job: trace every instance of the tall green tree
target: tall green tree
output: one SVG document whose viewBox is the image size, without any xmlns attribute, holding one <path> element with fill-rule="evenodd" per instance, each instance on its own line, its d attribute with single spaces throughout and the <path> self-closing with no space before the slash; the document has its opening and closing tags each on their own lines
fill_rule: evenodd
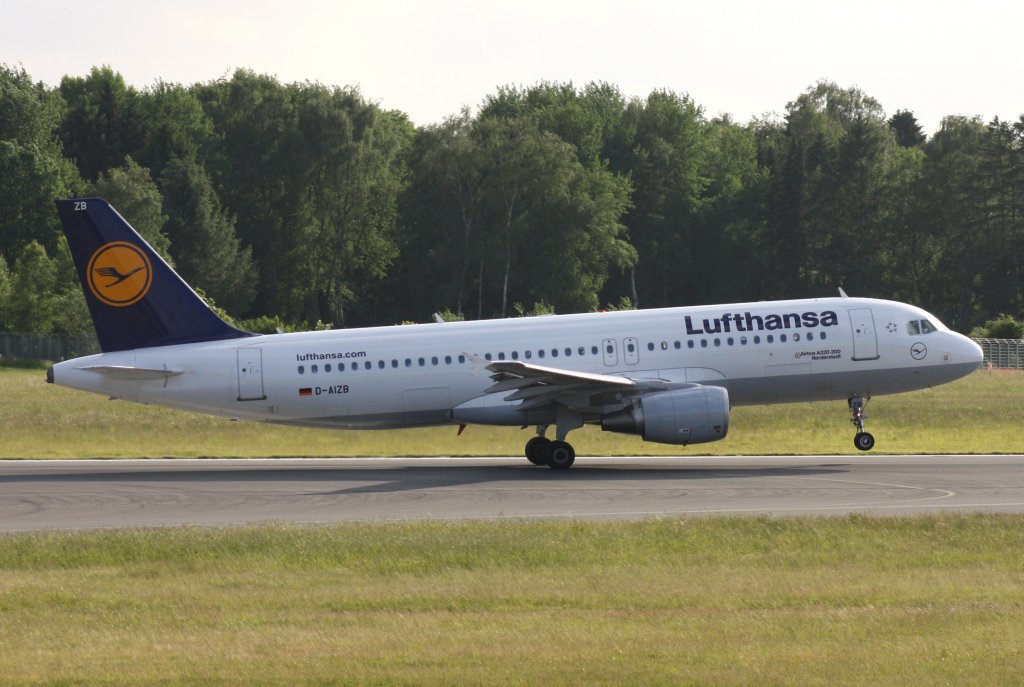
<svg viewBox="0 0 1024 687">
<path fill-rule="evenodd" d="M 158 81 L 155 85 L 142 91 L 136 97 L 141 129 L 141 146 L 137 154 L 132 154 L 142 166 L 149 168 L 159 175 L 173 158 L 184 160 L 198 160 L 205 148 L 209 147 L 214 134 L 213 123 L 204 111 L 202 104 L 194 91 L 182 85 Z"/>
<path fill-rule="evenodd" d="M 920 305 L 934 312 L 953 328 L 968 331 L 975 322 L 984 321 L 986 315 L 979 306 L 976 286 L 985 268 L 987 248 L 981 234 L 985 223 L 985 191 L 981 176 L 982 157 L 981 153 L 986 133 L 985 124 L 977 117 L 950 116 L 943 119 L 941 127 L 924 146 L 926 156 L 923 164 L 921 193 L 918 197 L 919 215 L 938 244 L 939 259 L 928 281 L 927 300 Z"/>
<path fill-rule="evenodd" d="M 645 101 L 635 100 L 628 105 L 624 117 L 626 127 L 633 132 L 630 151 L 625 163 L 633 182 L 632 209 L 624 220 L 639 257 L 631 272 L 632 299 L 636 307 L 659 307 L 693 302 L 693 288 L 700 278 L 694 275 L 700 258 L 693 253 L 698 214 L 707 181 L 705 174 L 705 123 L 701 109 L 687 96 L 667 91 L 654 91 Z"/>
<path fill-rule="evenodd" d="M 788 105 L 783 145 L 775 161 L 765 244 L 776 270 L 774 296 L 805 297 L 831 291 L 837 286 L 862 296 L 883 292 L 878 281 L 887 250 L 885 222 L 888 213 L 881 203 L 885 199 L 884 186 L 894 159 L 895 139 L 879 103 L 856 88 L 844 89 L 831 82 L 819 82 Z"/>
<path fill-rule="evenodd" d="M 170 251 L 181 275 L 189 283 L 200 288 L 218 304 L 229 312 L 238 314 L 247 310 L 255 293 L 256 275 L 250 248 L 241 246 L 235 231 L 234 220 L 223 208 L 208 178 L 202 168 L 194 160 L 172 157 L 161 175 L 163 214 L 168 218 L 163 230 L 170 242 Z"/>
<path fill-rule="evenodd" d="M 48 256 L 44 247 L 36 241 L 30 241 L 22 249 L 15 262 L 10 281 L 11 285 L 7 300 L 5 311 L 6 326 L 10 331 L 28 333 L 48 333 L 52 331 L 55 312 L 53 299 L 56 291 L 57 268 L 55 262 Z"/>
<path fill-rule="evenodd" d="M 490 223 L 489 254 L 496 264 L 495 276 L 500 276 L 499 315 L 506 316 L 512 301 L 528 303 L 546 301 L 562 312 L 595 308 L 610 267 L 621 269 L 631 264 L 635 254 L 622 237 L 624 227 L 619 220 L 628 203 L 628 183 L 604 169 L 586 169 L 577 159 L 574 148 L 552 133 L 539 131 L 532 121 L 491 119 L 480 120 L 474 132 L 483 155 L 486 214 Z M 519 275 L 518 286 L 511 283 Z"/>
<path fill-rule="evenodd" d="M 0 254 L 12 263 L 27 243 L 34 240 L 39 242 L 52 254 L 62 240 L 58 221 L 52 199 L 72 195 L 81 188 L 75 167 L 64 157 L 55 132 L 61 117 L 62 105 L 60 98 L 39 84 L 34 84 L 25 70 L 0 65 L 0 177 L 3 181 L 3 192 L 0 196 Z"/>
<path fill-rule="evenodd" d="M 351 307 L 365 301 L 369 288 L 380 279 L 395 254 L 394 232 L 398 193 L 404 182 L 403 155 L 413 131 L 404 115 L 383 112 L 353 89 L 330 88 L 311 83 L 283 85 L 269 77 L 239 69 L 230 80 L 206 85 L 196 91 L 217 131 L 221 143 L 206 163 L 226 206 L 236 215 L 238 233 L 243 242 L 252 246 L 261 278 L 257 299 L 261 306 L 290 320 L 328 320 L 338 324 L 359 322 L 349 318 Z"/>
<path fill-rule="evenodd" d="M 67 110 L 58 130 L 67 155 L 74 159 L 82 176 L 89 181 L 95 181 L 101 173 L 121 164 L 127 156 L 137 156 L 145 141 L 137 91 L 126 84 L 122 76 L 109 66 L 93 67 L 87 77 L 64 76 L 58 89 L 66 104 Z"/>
<path fill-rule="evenodd" d="M 477 306 L 471 311 L 478 316 L 482 306 L 482 279 L 486 218 L 483 157 L 472 135 L 474 121 L 467 108 L 459 115 L 417 131 L 408 156 L 409 181 L 402 194 L 400 210 L 403 218 L 399 239 L 400 253 L 398 264 L 401 275 L 392 288 L 406 294 L 407 308 L 423 317 L 440 310 L 450 310 L 463 318 L 474 301 Z M 431 284 L 431 289 L 415 288 L 417 284 Z"/>
<path fill-rule="evenodd" d="M 895 134 L 897 143 L 903 147 L 919 147 L 925 143 L 926 139 L 924 132 L 913 113 L 908 110 L 899 110 L 888 120 L 888 124 Z"/>
</svg>

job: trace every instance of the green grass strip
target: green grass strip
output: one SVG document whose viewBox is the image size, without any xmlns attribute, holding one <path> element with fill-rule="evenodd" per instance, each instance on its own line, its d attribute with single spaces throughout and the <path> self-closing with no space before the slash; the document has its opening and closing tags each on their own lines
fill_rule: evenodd
<svg viewBox="0 0 1024 687">
<path fill-rule="evenodd" d="M 93 458 L 194 457 L 520 455 L 533 429 L 470 427 L 458 437 L 455 425 L 435 428 L 371 432 L 315 430 L 242 422 L 120 401 L 108 401 L 101 396 L 46 384 L 41 372 L 0 368 L 0 458 Z M 1024 372 L 978 372 L 962 380 L 932 390 L 876 398 L 868 405 L 868 429 L 876 435 L 878 451 L 889 453 L 1024 453 Z M 607 433 L 591 426 L 569 435 L 579 455 L 661 455 L 812 454 L 857 453 L 852 444 L 853 432 L 845 401 L 823 403 L 744 407 L 732 410 L 729 436 L 721 442 L 686 447 L 646 443 L 638 437 Z"/>
<path fill-rule="evenodd" d="M 0 684 L 236 684 L 500 684 L 597 684 L 1004 685 L 1024 682 L 1024 517 L 1004 515 L 943 515 L 907 518 L 720 518 L 599 523 L 565 521 L 429 523 L 29 534 L 0 537 Z"/>
</svg>

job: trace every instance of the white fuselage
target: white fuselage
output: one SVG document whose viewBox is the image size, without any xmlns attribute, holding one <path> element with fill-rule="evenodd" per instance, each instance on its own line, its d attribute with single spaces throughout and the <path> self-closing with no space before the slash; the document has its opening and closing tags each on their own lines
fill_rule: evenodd
<svg viewBox="0 0 1024 687">
<path fill-rule="evenodd" d="M 855 298 L 829 298 L 693 307 L 282 334 L 107 353 L 62 362 L 52 368 L 55 383 L 129 400 L 252 420 L 340 428 L 386 428 L 458 422 L 505 424 L 541 424 L 548 420 L 517 414 L 515 403 L 485 396 L 492 379 L 478 359 L 513 360 L 565 370 L 675 383 L 693 383 L 726 387 L 731 405 L 850 399 L 928 388 L 963 376 L 981 364 L 981 350 L 972 340 L 950 331 L 920 308 L 892 301 Z M 110 375 L 109 369 L 168 370 L 168 376 Z"/>
</svg>

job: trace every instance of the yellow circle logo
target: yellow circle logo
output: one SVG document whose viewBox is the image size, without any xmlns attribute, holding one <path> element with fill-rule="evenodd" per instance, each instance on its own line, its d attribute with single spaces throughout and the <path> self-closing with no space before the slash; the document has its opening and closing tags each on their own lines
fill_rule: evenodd
<svg viewBox="0 0 1024 687">
<path fill-rule="evenodd" d="M 89 289 L 96 298 L 108 305 L 118 307 L 131 305 L 142 299 L 148 292 L 152 283 L 152 271 L 149 259 L 139 247 L 126 242 L 112 242 L 102 246 L 93 253 L 88 266 L 87 278 Z"/>
</svg>

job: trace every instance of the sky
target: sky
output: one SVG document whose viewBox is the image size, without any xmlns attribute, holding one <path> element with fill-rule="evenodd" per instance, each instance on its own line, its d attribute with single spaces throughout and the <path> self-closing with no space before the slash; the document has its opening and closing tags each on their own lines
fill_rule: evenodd
<svg viewBox="0 0 1024 687">
<path fill-rule="evenodd" d="M 227 77 L 240 66 L 275 76 L 283 82 L 311 81 L 340 86 L 357 86 L 363 96 L 385 108 L 405 111 L 417 126 L 435 123 L 467 106 L 474 109 L 502 85 L 530 86 L 539 82 L 611 82 L 627 97 L 645 98 L 655 88 L 688 94 L 711 117 L 727 113 L 736 121 L 783 115 L 787 104 L 821 79 L 856 88 L 879 101 L 888 115 L 904 109 L 912 111 L 928 135 L 938 130 L 943 116 L 956 114 L 1015 120 L 1024 113 L 1024 52 L 1019 48 L 1024 7 L 1020 0 L 843 0 L 705 0 L 699 3 L 682 0 L 407 0 L 296 0 L 272 2 L 261 0 L 128 0 L 0 0 L 0 63 L 22 67 L 37 81 L 56 86 L 64 75 L 85 76 L 91 67 L 107 64 L 140 90 L 159 80 L 189 84 Z"/>
</svg>

